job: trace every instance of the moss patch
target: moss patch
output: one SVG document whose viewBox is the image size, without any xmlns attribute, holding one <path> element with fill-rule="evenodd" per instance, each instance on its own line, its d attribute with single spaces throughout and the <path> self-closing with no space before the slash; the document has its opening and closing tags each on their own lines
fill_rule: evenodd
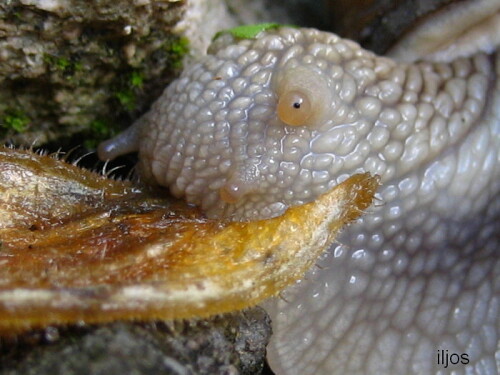
<svg viewBox="0 0 500 375">
<path fill-rule="evenodd" d="M 124 89 L 124 90 L 116 92 L 115 95 L 122 107 L 123 107 L 127 110 L 131 111 L 135 108 L 136 98 L 136 97 L 133 91 L 128 89 Z"/>
<path fill-rule="evenodd" d="M 69 78 L 75 75 L 75 73 L 80 72 L 83 68 L 83 64 L 74 57 L 55 56 L 46 54 L 44 56 L 44 60 L 48 66 L 49 69 L 54 72 L 57 72 L 63 75 L 64 77 Z"/>
<path fill-rule="evenodd" d="M 31 120 L 22 110 L 18 109 L 7 109 L 0 123 L 0 126 L 8 131 L 13 131 L 17 133 L 22 133 L 27 129 L 29 124 Z"/>
<path fill-rule="evenodd" d="M 99 119 L 91 121 L 88 127 L 88 130 L 85 135 L 83 143 L 85 148 L 90 149 L 96 148 L 99 143 L 103 140 L 111 137 L 116 134 L 115 128 L 109 120 Z"/>
<path fill-rule="evenodd" d="M 130 75 L 129 80 L 130 86 L 137 88 L 142 88 L 144 82 L 144 78 L 143 74 L 137 71 L 133 71 Z"/>
<path fill-rule="evenodd" d="M 168 56 L 168 61 L 170 66 L 174 69 L 178 70 L 182 69 L 183 65 L 183 58 L 189 53 L 190 49 L 190 45 L 189 40 L 185 37 L 180 37 L 177 39 L 175 39 L 169 42 L 165 45 L 165 49 Z"/>
</svg>

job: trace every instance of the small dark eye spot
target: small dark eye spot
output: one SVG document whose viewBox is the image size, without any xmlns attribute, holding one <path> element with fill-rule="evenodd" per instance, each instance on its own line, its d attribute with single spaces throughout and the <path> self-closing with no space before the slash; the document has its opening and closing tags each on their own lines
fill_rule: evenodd
<svg viewBox="0 0 500 375">
<path fill-rule="evenodd" d="M 307 92 L 302 92 L 298 90 L 292 90 L 282 94 L 279 99 L 278 103 L 277 112 L 278 116 L 285 124 L 293 126 L 300 126 L 305 125 L 312 114 L 311 107 L 311 102 L 308 97 L 309 93 Z"/>
</svg>

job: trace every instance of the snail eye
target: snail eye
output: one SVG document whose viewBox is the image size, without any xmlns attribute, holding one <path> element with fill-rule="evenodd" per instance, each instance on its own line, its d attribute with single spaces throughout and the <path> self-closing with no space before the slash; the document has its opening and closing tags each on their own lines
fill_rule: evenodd
<svg viewBox="0 0 500 375">
<path fill-rule="evenodd" d="M 312 117 L 312 106 L 307 94 L 297 90 L 286 92 L 279 98 L 277 109 L 277 112 L 279 119 L 288 125 L 297 126 L 306 125 L 308 120 Z"/>
</svg>

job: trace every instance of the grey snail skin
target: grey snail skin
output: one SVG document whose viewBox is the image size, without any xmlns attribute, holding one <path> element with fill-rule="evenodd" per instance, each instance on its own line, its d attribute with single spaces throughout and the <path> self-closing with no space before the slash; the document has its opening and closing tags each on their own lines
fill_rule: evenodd
<svg viewBox="0 0 500 375">
<path fill-rule="evenodd" d="M 255 38 L 239 39 L 225 33 L 215 40 L 206 56 L 190 66 L 164 92 L 148 112 L 129 129 L 99 147 L 99 157 L 109 160 L 123 153 L 138 151 L 140 175 L 146 180 L 168 188 L 172 194 L 200 207 L 210 217 L 244 222 L 281 216 L 288 208 L 312 201 L 354 174 L 365 172 L 380 176 L 379 204 L 342 232 L 340 243 L 327 252 L 310 275 L 285 293 L 286 299 L 269 302 L 268 309 L 273 319 L 274 334 L 268 352 L 271 367 L 280 374 L 408 374 L 454 373 L 497 374 L 499 366 L 500 259 L 499 254 L 500 130 L 499 59 L 496 53 L 497 36 L 481 39 L 480 48 L 449 47 L 459 55 L 448 59 L 440 53 L 434 62 L 418 49 L 408 63 L 375 55 L 355 43 L 327 32 L 304 28 L 276 27 L 260 32 Z M 443 349 L 468 361 L 444 366 L 436 359 Z M 394 56 L 405 56 L 405 49 L 415 51 L 412 43 L 398 47 Z M 489 1 L 494 7 L 492 25 L 497 23 L 499 1 Z"/>
</svg>

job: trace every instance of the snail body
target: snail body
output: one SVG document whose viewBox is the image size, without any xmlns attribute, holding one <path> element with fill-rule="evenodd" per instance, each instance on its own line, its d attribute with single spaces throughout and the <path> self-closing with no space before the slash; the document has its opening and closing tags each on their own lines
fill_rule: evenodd
<svg viewBox="0 0 500 375">
<path fill-rule="evenodd" d="M 382 177 L 383 182 L 393 180 L 426 163 L 462 137 L 481 116 L 492 68 L 486 54 L 460 60 L 450 65 L 426 63 L 400 64 L 362 49 L 356 44 L 331 34 L 312 29 L 279 28 L 262 32 L 257 39 L 235 40 L 228 35 L 216 39 L 208 56 L 184 71 L 180 78 L 170 85 L 148 113 L 126 132 L 100 146 L 99 155 L 104 159 L 135 150 L 139 151 L 141 174 L 148 180 L 169 188 L 173 195 L 199 206 L 211 217 L 225 217 L 235 220 L 254 220 L 279 216 L 290 206 L 306 203 L 324 193 L 352 174 L 369 171 Z M 457 87 L 466 90 L 466 95 L 453 94 Z"/>
<path fill-rule="evenodd" d="M 468 370 L 476 373 L 494 374 L 498 363 L 499 308 L 499 274 L 500 114 L 499 59 L 496 53 L 477 52 L 448 62 L 419 61 L 405 64 L 365 51 L 355 43 L 318 30 L 281 27 L 265 30 L 252 39 L 238 40 L 227 34 L 216 39 L 205 58 L 186 69 L 178 80 L 171 84 L 146 115 L 123 134 L 102 144 L 98 152 L 103 160 L 130 151 L 139 151 L 139 171 L 145 179 L 169 188 L 172 194 L 198 206 L 210 217 L 222 217 L 237 221 L 265 219 L 281 215 L 289 207 L 311 201 L 355 173 L 366 172 L 379 175 L 382 186 L 378 193 L 382 204 L 344 231 L 340 244 L 322 259 L 329 271 L 313 270 L 310 283 L 302 283 L 287 293 L 287 301 L 275 301 L 270 308 L 276 333 L 269 350 L 271 366 L 288 374 L 322 373 L 364 373 L 427 374 L 443 370 L 435 360 L 436 349 L 448 349 L 469 354 Z"/>
</svg>

